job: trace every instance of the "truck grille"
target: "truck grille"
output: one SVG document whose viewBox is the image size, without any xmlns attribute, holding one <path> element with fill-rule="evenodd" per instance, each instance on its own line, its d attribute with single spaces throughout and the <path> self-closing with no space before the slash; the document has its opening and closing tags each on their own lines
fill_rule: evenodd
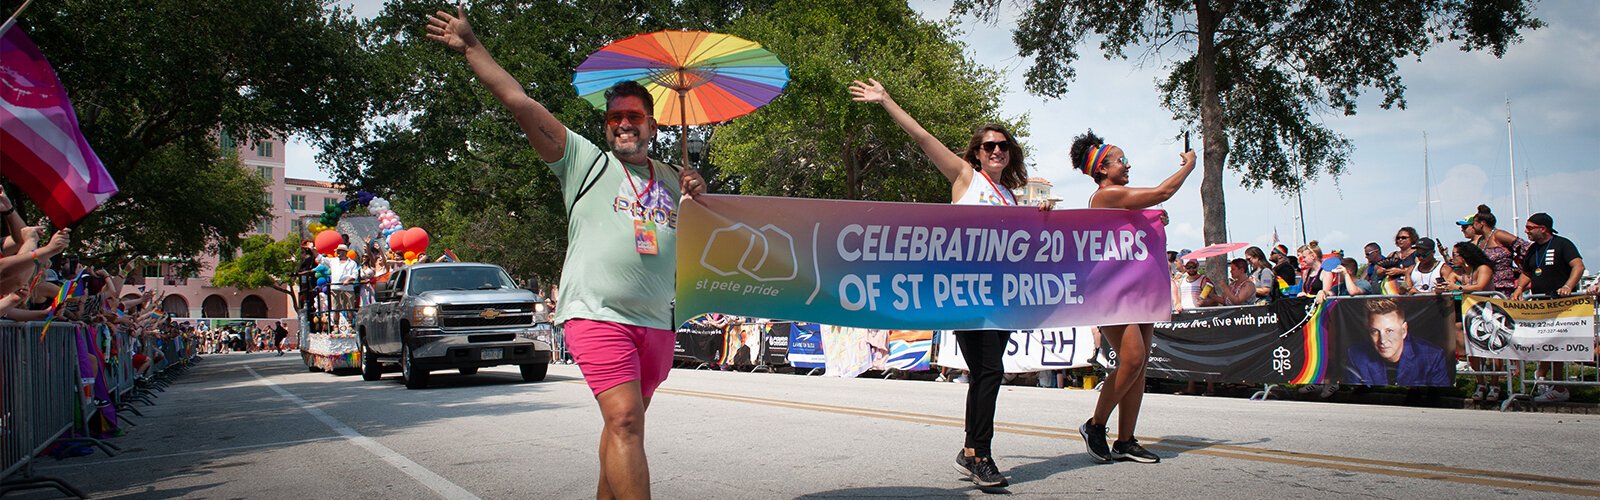
<svg viewBox="0 0 1600 500">
<path fill-rule="evenodd" d="M 522 326 L 534 324 L 534 303 L 500 303 L 493 304 L 443 305 L 439 320 L 442 328 L 474 328 Z"/>
</svg>

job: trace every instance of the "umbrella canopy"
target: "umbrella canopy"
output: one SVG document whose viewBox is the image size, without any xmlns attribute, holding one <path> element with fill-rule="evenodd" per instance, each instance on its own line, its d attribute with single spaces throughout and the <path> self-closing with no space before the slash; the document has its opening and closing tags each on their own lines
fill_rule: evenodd
<svg viewBox="0 0 1600 500">
<path fill-rule="evenodd" d="M 1222 256 L 1245 247 L 1250 244 L 1243 242 L 1237 243 L 1221 243 L 1208 246 L 1182 256 L 1182 260 L 1189 261 L 1218 256 Z"/>
<path fill-rule="evenodd" d="M 722 122 L 749 113 L 776 98 L 788 83 L 788 70 L 778 58 L 754 42 L 730 35 L 697 31 L 662 31 L 637 35 L 609 44 L 594 53 L 576 69 L 573 82 L 579 96 L 599 108 L 605 108 L 604 92 L 618 81 L 631 80 L 640 83 L 652 94 L 655 102 L 654 114 L 659 125 L 695 125 Z"/>
</svg>

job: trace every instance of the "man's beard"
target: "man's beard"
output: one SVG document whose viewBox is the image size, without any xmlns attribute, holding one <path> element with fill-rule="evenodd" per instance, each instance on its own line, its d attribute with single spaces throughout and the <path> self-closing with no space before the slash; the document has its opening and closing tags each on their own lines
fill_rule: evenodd
<svg viewBox="0 0 1600 500">
<path fill-rule="evenodd" d="M 625 156 L 630 156 L 646 152 L 648 151 L 649 140 L 644 137 L 638 130 L 633 130 L 634 137 L 633 144 L 630 146 L 620 144 L 615 136 L 608 137 L 608 141 L 614 154 Z"/>
</svg>

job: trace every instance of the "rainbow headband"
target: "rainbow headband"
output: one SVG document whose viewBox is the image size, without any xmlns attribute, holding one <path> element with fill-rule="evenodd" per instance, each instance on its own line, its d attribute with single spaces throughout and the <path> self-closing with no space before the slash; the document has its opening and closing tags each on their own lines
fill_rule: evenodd
<svg viewBox="0 0 1600 500">
<path fill-rule="evenodd" d="M 1102 144 L 1090 150 L 1086 158 L 1085 163 L 1082 167 L 1083 174 L 1092 176 L 1093 172 L 1098 170 L 1097 167 L 1104 158 L 1111 145 L 1107 144 Z"/>
</svg>

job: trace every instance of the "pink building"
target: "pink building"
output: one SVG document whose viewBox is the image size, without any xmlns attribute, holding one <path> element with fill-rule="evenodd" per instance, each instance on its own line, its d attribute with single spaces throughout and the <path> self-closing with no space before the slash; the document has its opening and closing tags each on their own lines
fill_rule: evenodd
<svg viewBox="0 0 1600 500">
<path fill-rule="evenodd" d="M 162 307 L 164 312 L 177 319 L 234 319 L 283 320 L 293 334 L 298 329 L 298 321 L 291 298 L 283 292 L 269 288 L 243 290 L 230 287 L 212 287 L 210 280 L 218 260 L 215 255 L 208 255 L 201 258 L 201 269 L 198 276 L 186 277 L 177 275 L 171 264 L 151 264 L 130 280 L 132 284 L 162 291 L 166 294 Z M 286 178 L 284 142 L 281 138 L 256 140 L 248 144 L 238 143 L 223 132 L 218 138 L 223 150 L 234 150 L 245 167 L 268 180 L 268 189 L 262 194 L 272 205 L 272 219 L 259 224 L 251 234 L 267 234 L 280 239 L 290 235 L 300 235 L 304 228 L 302 217 L 321 214 L 326 206 L 343 200 L 345 196 L 335 185 L 320 181 Z"/>
</svg>

